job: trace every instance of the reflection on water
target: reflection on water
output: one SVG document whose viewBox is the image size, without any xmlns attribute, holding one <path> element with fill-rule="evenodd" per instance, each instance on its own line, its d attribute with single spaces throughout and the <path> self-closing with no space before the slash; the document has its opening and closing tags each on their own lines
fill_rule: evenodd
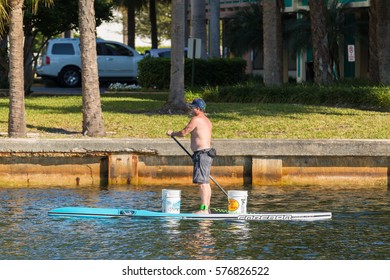
<svg viewBox="0 0 390 280">
<path fill-rule="evenodd" d="M 50 188 L 0 189 L 0 259 L 251 259 L 390 259 L 390 195 L 388 190 L 383 188 L 351 189 L 303 188 L 278 188 L 274 187 L 249 189 L 248 212 L 277 211 L 333 211 L 332 221 L 308 222 L 266 222 L 246 221 L 234 222 L 202 220 L 140 219 L 122 218 L 112 219 L 64 218 L 46 216 L 49 209 L 65 206 L 78 206 L 146 209 L 159 211 L 161 207 L 161 188 L 110 187 L 105 189 L 92 188 L 74 189 Z M 189 212 L 195 209 L 199 202 L 197 188 L 182 188 L 182 212 Z M 214 189 L 213 198 L 213 207 L 226 209 L 227 204 L 226 197 L 218 189 Z"/>
</svg>

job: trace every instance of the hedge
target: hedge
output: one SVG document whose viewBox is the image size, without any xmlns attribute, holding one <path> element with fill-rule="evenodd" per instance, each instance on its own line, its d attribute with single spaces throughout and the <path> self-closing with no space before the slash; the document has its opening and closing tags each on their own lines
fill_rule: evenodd
<svg viewBox="0 0 390 280">
<path fill-rule="evenodd" d="M 246 61 L 240 58 L 224 59 L 214 59 L 205 60 L 199 59 L 195 59 L 195 71 L 194 86 L 206 86 L 229 85 L 243 82 L 246 76 L 245 73 Z M 138 63 L 138 81 L 141 86 L 145 88 L 168 89 L 170 82 L 170 59 L 166 58 L 154 58 L 146 57 Z M 190 86 L 192 78 L 192 59 L 185 59 L 185 85 Z"/>
<path fill-rule="evenodd" d="M 244 83 L 231 86 L 215 87 L 209 87 L 205 89 L 201 95 L 206 101 L 213 102 L 262 103 L 279 103 L 329 106 L 346 107 L 385 111 L 390 112 L 390 87 L 355 86 L 345 85 L 320 86 L 313 84 L 306 84 L 286 85 L 279 87 L 265 87 L 264 85 L 251 83 Z"/>
</svg>

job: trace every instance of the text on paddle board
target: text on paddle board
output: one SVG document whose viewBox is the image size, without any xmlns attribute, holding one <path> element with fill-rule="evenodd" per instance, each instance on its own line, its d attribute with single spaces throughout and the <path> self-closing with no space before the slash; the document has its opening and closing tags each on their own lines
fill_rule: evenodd
<svg viewBox="0 0 390 280">
<path fill-rule="evenodd" d="M 240 220 L 292 220 L 292 216 L 290 215 L 239 215 L 238 218 Z"/>
</svg>

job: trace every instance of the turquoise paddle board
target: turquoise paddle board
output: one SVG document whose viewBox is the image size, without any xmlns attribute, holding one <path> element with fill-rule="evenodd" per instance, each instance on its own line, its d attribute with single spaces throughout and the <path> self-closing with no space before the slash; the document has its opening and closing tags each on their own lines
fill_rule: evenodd
<svg viewBox="0 0 390 280">
<path fill-rule="evenodd" d="M 273 212 L 253 213 L 241 214 L 219 213 L 204 214 L 186 213 L 166 213 L 154 211 L 132 209 L 120 208 L 104 208 L 82 207 L 64 207 L 52 209 L 48 213 L 49 216 L 76 217 L 84 217 L 107 218 L 120 217 L 143 218 L 163 218 L 186 219 L 203 220 L 201 219 L 216 220 L 236 220 L 259 221 L 311 221 L 328 220 L 332 218 L 332 213 L 328 212 Z"/>
</svg>

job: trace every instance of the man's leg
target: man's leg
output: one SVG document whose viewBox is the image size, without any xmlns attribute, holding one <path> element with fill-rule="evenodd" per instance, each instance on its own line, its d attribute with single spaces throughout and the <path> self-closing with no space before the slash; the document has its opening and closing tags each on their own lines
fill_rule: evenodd
<svg viewBox="0 0 390 280">
<path fill-rule="evenodd" d="M 194 168 L 193 183 L 197 182 L 199 190 L 201 201 L 201 205 L 205 205 L 200 210 L 194 213 L 203 214 L 210 214 L 210 209 L 209 211 L 211 200 L 211 188 L 209 183 L 209 179 L 211 166 L 213 160 L 206 154 L 202 153 L 195 157 L 194 164 Z"/>
<path fill-rule="evenodd" d="M 209 214 L 210 212 L 211 193 L 211 189 L 210 184 L 206 183 L 208 184 L 199 184 L 199 191 L 201 200 L 201 204 L 207 206 L 207 210 L 200 210 L 195 213 L 202 214 Z"/>
</svg>

